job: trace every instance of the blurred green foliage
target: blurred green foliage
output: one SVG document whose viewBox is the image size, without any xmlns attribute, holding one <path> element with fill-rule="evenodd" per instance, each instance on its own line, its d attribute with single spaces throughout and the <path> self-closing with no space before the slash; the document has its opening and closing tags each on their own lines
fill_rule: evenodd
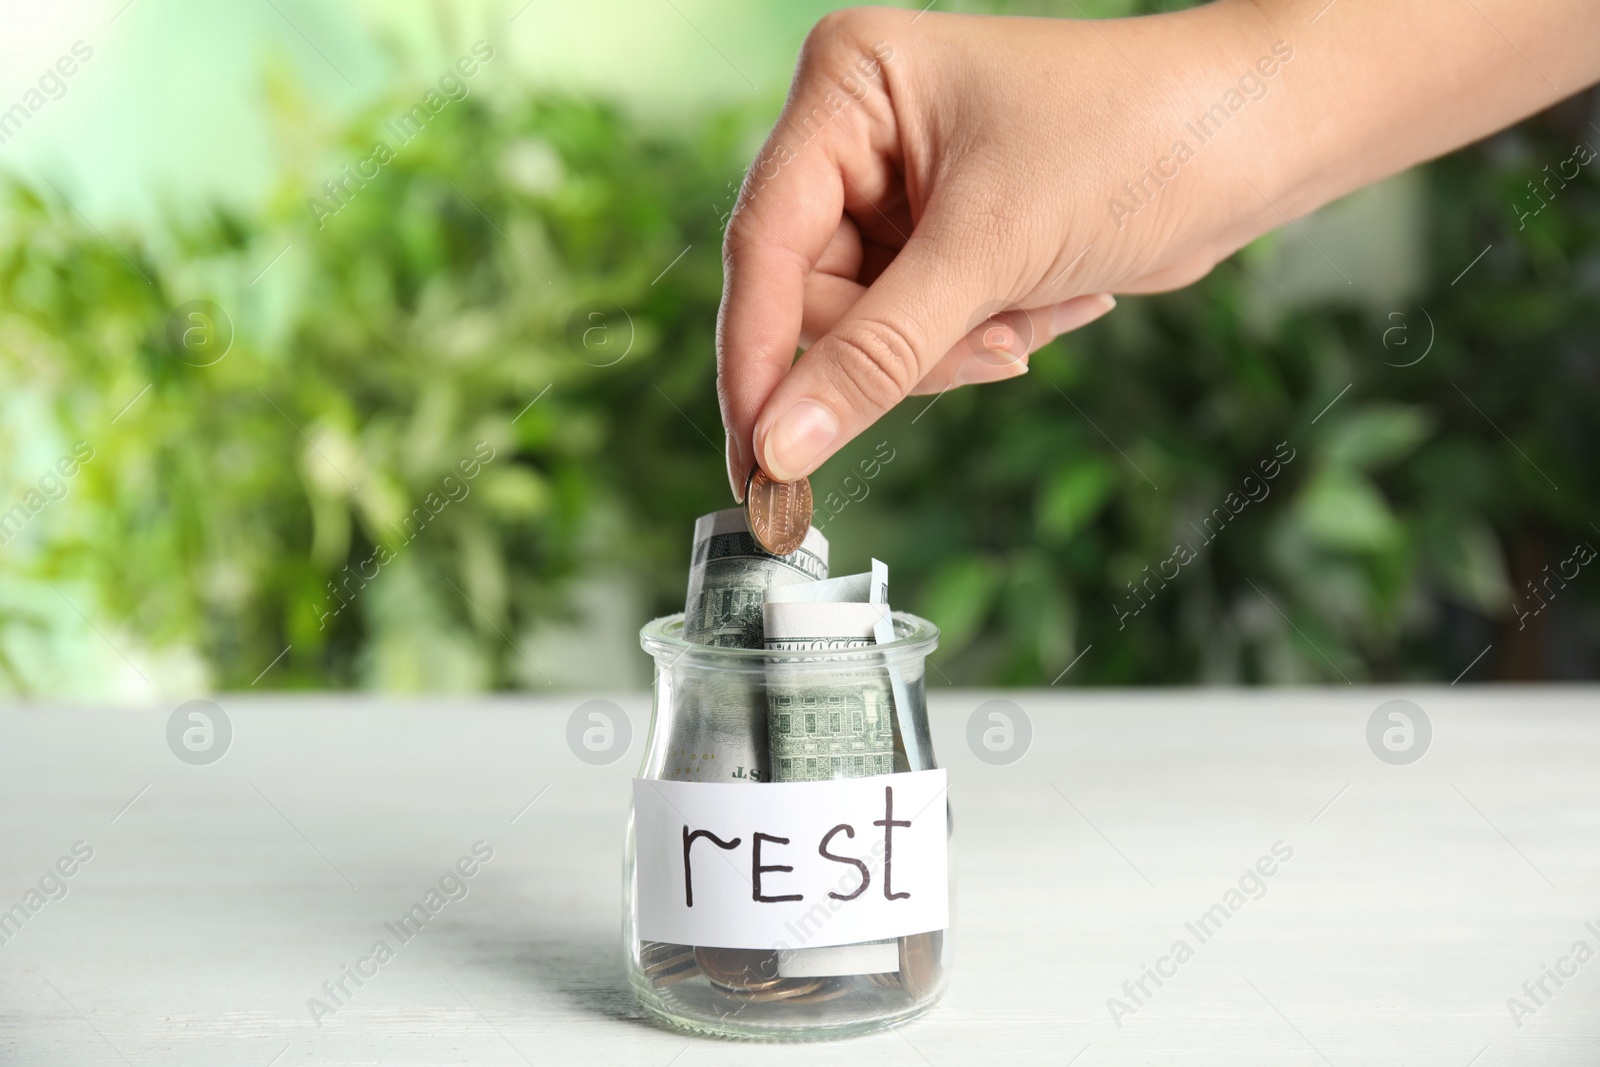
<svg viewBox="0 0 1600 1067">
<path fill-rule="evenodd" d="M 270 85 L 285 166 L 278 195 L 256 215 L 209 211 L 153 234 L 99 233 L 50 189 L 10 188 L 0 232 L 0 365 L 7 396 L 4 514 L 78 440 L 95 456 L 0 549 L 0 670 L 15 691 L 64 690 L 82 612 L 121 650 L 192 649 L 215 687 L 247 687 L 290 646 L 259 686 L 499 689 L 544 684 L 526 635 L 576 624 L 584 607 L 574 580 L 598 574 L 635 590 L 646 615 L 680 609 L 693 517 L 728 501 L 712 365 L 721 231 L 762 115 L 737 111 L 662 133 L 600 103 L 549 95 L 475 95 L 449 104 L 403 147 L 386 124 L 421 99 L 427 83 L 405 85 L 353 122 L 329 128 L 285 78 Z M 1124 301 L 1114 315 L 1043 350 L 1020 382 L 911 400 L 812 477 L 841 573 L 882 557 L 894 568 L 896 604 L 943 626 L 938 675 L 954 683 L 1046 684 L 1075 662 L 1063 684 L 1450 680 L 1489 642 L 1497 649 L 1471 676 L 1596 676 L 1600 575 L 1585 572 L 1518 628 L 1527 583 L 1594 529 L 1599 470 L 1600 181 L 1591 165 L 1521 230 L 1514 210 L 1542 166 L 1567 159 L 1584 126 L 1556 114 L 1426 167 L 1427 285 L 1391 317 L 1343 304 L 1253 312 L 1251 267 L 1295 234 L 1275 234 L 1183 293 Z M 169 342 L 172 309 L 197 298 L 215 301 L 231 319 L 232 347 L 214 364 Z M 372 156 L 380 139 L 396 149 L 374 178 L 346 184 L 338 212 L 324 184 Z M 458 466 L 486 447 L 495 455 L 469 481 Z M 413 538 L 396 534 L 419 505 L 429 513 Z M 1261 464 L 1293 453 L 1268 482 Z M 599 301 L 621 313 L 587 318 Z"/>
</svg>

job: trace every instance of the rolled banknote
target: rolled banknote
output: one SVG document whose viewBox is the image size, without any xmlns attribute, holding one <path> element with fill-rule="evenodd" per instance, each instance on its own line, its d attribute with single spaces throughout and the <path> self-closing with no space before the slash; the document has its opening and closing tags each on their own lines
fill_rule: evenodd
<svg viewBox="0 0 1600 1067">
<path fill-rule="evenodd" d="M 871 571 L 804 585 L 770 589 L 764 611 L 766 648 L 778 649 L 860 648 L 895 641 L 894 623 L 888 604 L 888 567 L 874 558 Z M 919 728 L 911 711 L 910 696 L 902 670 L 890 665 L 887 670 L 897 735 L 896 746 L 903 755 L 903 763 L 874 773 L 928 769 L 930 745 L 926 730 Z"/>
<path fill-rule="evenodd" d="M 773 647 L 770 643 L 774 636 L 765 623 L 774 616 L 769 605 L 807 603 L 833 604 L 850 603 L 880 607 L 886 610 L 871 613 L 874 619 L 887 615 L 888 595 L 888 567 L 874 558 L 871 571 L 809 583 L 775 587 L 767 592 L 763 609 L 763 638 L 769 648 Z M 801 644 L 793 647 L 809 647 Z"/>
<path fill-rule="evenodd" d="M 828 541 L 812 527 L 797 551 L 781 557 L 763 549 L 749 529 L 746 508 L 732 508 L 701 516 L 696 522 L 682 636 L 689 641 L 728 648 L 762 648 L 763 601 L 768 588 L 817 583 L 828 576 Z M 663 776 L 671 780 L 756 783 L 769 780 L 767 708 L 762 674 L 731 671 L 705 672 L 687 664 L 676 669 L 670 663 L 657 670 L 671 672 L 676 694 L 672 699 Z M 765 976 L 767 987 L 778 982 L 770 973 L 772 953 L 758 950 L 709 949 L 653 942 L 641 947 L 641 963 L 647 952 L 657 972 L 645 971 L 655 984 L 702 972 L 721 988 L 752 997 L 767 997 L 772 990 L 752 987 L 749 976 Z"/>
<path fill-rule="evenodd" d="M 763 607 L 766 591 L 774 587 L 823 581 L 828 575 L 828 540 L 816 529 L 811 527 L 800 548 L 788 556 L 776 556 L 763 549 L 750 532 L 744 508 L 732 508 L 701 516 L 696 522 L 685 615 L 684 636 L 687 640 L 724 647 L 762 648 L 763 642 Z"/>
<path fill-rule="evenodd" d="M 768 670 L 768 725 L 773 781 L 806 781 L 894 773 L 894 712 L 892 688 L 884 671 L 842 660 L 837 671 L 787 669 L 775 663 Z M 875 643 L 878 623 L 888 616 L 886 566 L 874 559 L 873 571 L 791 588 L 774 588 L 767 593 L 764 611 L 765 648 L 777 651 L 862 649 Z"/>
<path fill-rule="evenodd" d="M 776 662 L 768 667 L 769 735 L 772 781 L 810 781 L 893 773 L 895 769 L 895 708 L 893 687 L 884 667 L 842 658 L 836 671 L 799 670 Z M 876 644 L 882 623 L 889 622 L 887 565 L 873 559 L 871 571 L 807 585 L 769 589 L 764 608 L 765 646 L 770 650 L 859 650 Z M 784 980 L 864 974 L 892 974 L 900 969 L 900 948 L 897 938 L 849 945 L 788 948 L 778 951 L 777 974 Z"/>
<path fill-rule="evenodd" d="M 761 648 L 765 592 L 774 587 L 817 583 L 827 576 L 828 542 L 814 527 L 796 552 L 779 557 L 765 551 L 749 531 L 745 510 L 737 507 L 702 516 L 696 523 L 685 613 L 684 639 L 720 647 Z M 673 680 L 679 690 L 673 706 L 664 776 L 675 781 L 757 782 L 770 780 L 766 706 L 761 675 L 732 672 L 697 672 L 687 667 Z"/>
</svg>

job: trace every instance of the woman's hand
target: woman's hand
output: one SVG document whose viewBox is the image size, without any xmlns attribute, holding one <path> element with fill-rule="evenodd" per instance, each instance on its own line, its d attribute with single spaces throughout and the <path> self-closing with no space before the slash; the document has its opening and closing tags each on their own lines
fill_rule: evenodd
<svg viewBox="0 0 1600 1067">
<path fill-rule="evenodd" d="M 962 16 L 888 9 L 841 11 L 821 20 L 806 42 L 784 112 L 746 177 L 724 244 L 725 284 L 718 333 L 719 385 L 735 497 L 756 460 L 777 481 L 806 475 L 906 395 L 1021 375 L 1034 348 L 1111 310 L 1110 293 L 1148 293 L 1192 283 L 1245 242 L 1358 186 L 1494 130 L 1600 77 L 1600 49 L 1573 49 L 1570 42 L 1600 35 L 1600 5 L 1590 0 L 1543 0 L 1526 11 L 1513 0 L 1477 0 L 1458 11 L 1430 0 L 1387 0 L 1381 5 L 1298 0 L 1223 0 L 1193 10 L 1135 19 L 1088 21 Z"/>
<path fill-rule="evenodd" d="M 1179 16 L 1105 23 L 958 16 L 887 10 L 848 11 L 824 18 L 807 41 L 785 112 L 747 176 L 725 240 L 726 281 L 719 332 L 719 387 L 729 439 L 729 474 L 737 496 L 756 456 L 770 475 L 785 482 L 806 474 L 908 394 L 1000 380 L 1025 373 L 1029 353 L 1059 334 L 1091 322 L 1115 306 L 1108 292 L 1145 292 L 1188 284 L 1249 237 L 1217 203 L 1218 176 L 1236 165 L 1237 151 L 1199 144 L 1185 162 L 1172 158 L 1177 115 L 1188 113 L 1188 96 L 1221 95 L 1238 80 L 1240 42 L 1230 23 L 1204 9 Z M 808 350 L 791 370 L 797 342 Z"/>
</svg>

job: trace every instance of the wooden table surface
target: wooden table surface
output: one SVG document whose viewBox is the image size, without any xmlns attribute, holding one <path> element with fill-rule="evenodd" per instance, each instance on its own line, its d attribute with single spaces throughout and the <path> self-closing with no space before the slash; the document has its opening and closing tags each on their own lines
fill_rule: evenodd
<svg viewBox="0 0 1600 1067">
<path fill-rule="evenodd" d="M 0 948 L 0 1063 L 29 1065 L 568 1064 L 1022 1064 L 1523 1065 L 1600 1063 L 1600 960 L 1571 954 L 1579 940 L 1600 951 L 1600 693 L 1593 688 L 1346 688 L 1311 691 L 933 691 L 930 701 L 937 755 L 951 773 L 957 889 L 953 986 L 932 1014 L 898 1031 L 824 1045 L 772 1046 L 687 1038 L 644 1021 L 621 976 L 619 937 L 621 846 L 629 792 L 649 718 L 646 695 L 611 695 L 633 722 L 629 754 L 607 767 L 584 764 L 567 748 L 566 721 L 583 697 L 490 700 L 219 697 L 233 728 L 226 756 L 206 767 L 180 762 L 166 742 L 170 707 L 135 710 L 16 706 L 0 711 L 0 910 L 25 905 Z M 308 1005 L 479 840 L 494 850 L 467 888 L 330 1015 L 314 1020 Z M 1032 720 L 1032 747 L 1009 767 L 979 761 L 965 739 L 973 709 L 995 697 L 1014 701 Z M 1368 748 L 1367 719 L 1382 702 L 1400 696 L 1425 709 L 1434 735 L 1420 762 L 1390 766 Z M 1293 853 L 1234 899 L 1228 893 L 1273 848 Z M 1202 942 L 1187 926 L 1218 904 L 1233 904 Z M 1166 955 L 1167 978 L 1124 991 Z M 1192 952 L 1179 964 L 1169 951 L 1181 939 Z"/>
</svg>

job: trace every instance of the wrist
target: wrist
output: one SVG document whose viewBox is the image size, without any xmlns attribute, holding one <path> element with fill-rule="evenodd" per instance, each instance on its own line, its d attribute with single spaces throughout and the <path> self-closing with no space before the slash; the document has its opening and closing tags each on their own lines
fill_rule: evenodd
<svg viewBox="0 0 1600 1067">
<path fill-rule="evenodd" d="M 1295 215 L 1282 201 L 1301 179 L 1296 169 L 1304 164 L 1293 140 L 1281 132 L 1299 122 L 1289 84 L 1303 53 L 1260 7 L 1248 0 L 1222 0 L 1204 7 L 1150 17 L 1104 22 L 1094 28 L 1119 55 L 1120 68 L 1128 74 L 1125 123 L 1113 135 L 1127 147 L 1120 169 L 1130 169 L 1129 180 L 1114 181 L 1108 206 L 1109 239 L 1152 256 L 1144 291 L 1190 283 L 1238 248 Z"/>
<path fill-rule="evenodd" d="M 1202 77 L 1190 78 L 1177 96 L 1183 109 L 1180 130 L 1199 162 L 1196 202 L 1207 216 L 1201 232 L 1211 258 L 1216 261 L 1313 207 L 1302 194 L 1309 155 L 1304 149 L 1303 134 L 1307 124 L 1296 89 L 1306 64 L 1303 36 L 1263 5 L 1249 0 L 1222 0 L 1196 12 L 1205 16 L 1207 37 L 1213 42 L 1213 58 Z"/>
<path fill-rule="evenodd" d="M 1600 74 L 1600 52 L 1570 46 L 1600 33 L 1600 7 L 1591 0 L 1544 0 L 1529 11 L 1510 0 L 1480 0 L 1457 11 L 1414 0 L 1359 6 L 1267 0 L 1220 0 L 1208 8 L 1218 37 L 1231 42 L 1237 64 L 1283 44 L 1294 56 L 1283 65 L 1230 151 L 1221 152 L 1220 195 L 1236 204 L 1243 242 L 1359 188 L 1455 149 L 1518 120 L 1595 81 Z"/>
</svg>

